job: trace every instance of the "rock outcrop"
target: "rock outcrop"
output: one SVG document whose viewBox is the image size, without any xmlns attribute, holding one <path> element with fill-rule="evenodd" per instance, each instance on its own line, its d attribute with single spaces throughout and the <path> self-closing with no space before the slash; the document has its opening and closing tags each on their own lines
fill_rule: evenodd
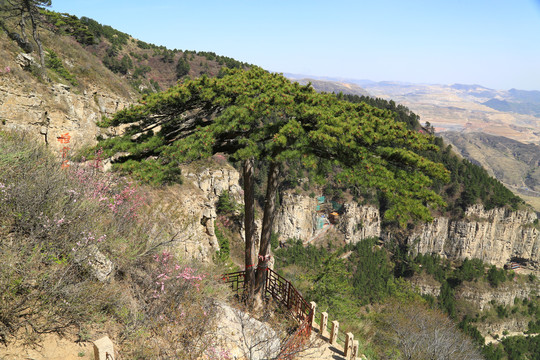
<svg viewBox="0 0 540 360">
<path fill-rule="evenodd" d="M 511 211 L 501 208 L 486 210 L 480 205 L 470 207 L 467 211 L 464 219 L 453 221 L 445 217 L 436 218 L 432 223 L 426 224 L 407 238 L 413 254 L 420 253 L 438 254 L 444 257 L 456 259 L 477 258 L 487 263 L 501 267 L 513 260 L 517 260 L 527 267 L 534 270 L 540 270 L 540 232 L 534 224 L 537 220 L 537 215 L 531 211 Z"/>
<path fill-rule="evenodd" d="M 516 283 L 512 281 L 506 281 L 495 288 L 489 287 L 486 289 L 466 283 L 462 284 L 456 291 L 456 299 L 461 300 L 466 300 L 468 303 L 475 304 L 479 309 L 481 311 L 492 306 L 491 304 L 493 301 L 497 305 L 514 306 L 514 299 L 527 299 L 539 293 L 540 289 L 540 282 L 536 281 L 532 283 Z"/>
<path fill-rule="evenodd" d="M 274 222 L 274 232 L 279 235 L 279 240 L 284 241 L 288 239 L 297 239 L 305 241 L 309 240 L 314 234 L 316 230 L 316 213 L 317 199 L 307 196 L 299 195 L 286 192 L 281 199 L 281 205 L 278 210 Z"/>
<path fill-rule="evenodd" d="M 284 241 L 291 238 L 298 239 L 306 243 L 326 229 L 318 226 L 319 220 L 324 216 L 325 226 L 331 224 L 326 220 L 328 214 L 320 214 L 316 211 L 318 202 L 317 199 L 307 196 L 290 193 L 285 193 L 282 197 L 280 209 L 279 207 L 274 223 L 274 232 L 278 234 L 280 240 Z M 366 238 L 376 236 L 380 236 L 381 228 L 381 222 L 378 209 L 372 206 L 361 206 L 353 202 L 345 202 L 340 212 L 341 214 L 336 225 L 337 229 L 344 234 L 346 243 L 355 243 Z"/>
<path fill-rule="evenodd" d="M 381 234 L 381 220 L 379 210 L 372 206 L 362 206 L 353 202 L 344 203 L 344 212 L 338 224 L 338 229 L 344 233 L 346 243 L 356 243 L 361 240 L 372 237 L 379 237 Z"/>
<path fill-rule="evenodd" d="M 183 185 L 173 186 L 155 193 L 152 199 L 153 216 L 156 218 L 157 226 L 161 231 L 165 231 L 170 236 L 176 235 L 173 247 L 175 251 L 184 258 L 195 259 L 206 262 L 211 260 L 213 255 L 220 249 L 214 230 L 214 222 L 217 218 L 216 209 L 216 203 L 219 196 L 223 191 L 229 191 L 230 195 L 238 201 L 241 197 L 241 188 L 239 184 L 240 174 L 228 164 L 219 168 L 205 167 L 196 169 L 185 167 L 182 170 L 185 180 Z"/>
<path fill-rule="evenodd" d="M 493 302 L 497 305 L 514 306 L 514 299 L 528 299 L 532 296 L 534 296 L 540 292 L 540 284 L 538 281 L 532 282 L 516 282 L 508 280 L 502 283 L 496 288 L 492 287 L 485 282 L 465 282 L 457 286 L 455 290 L 455 296 L 457 300 L 464 300 L 473 305 L 480 311 L 491 308 Z M 430 276 L 419 277 L 414 275 L 410 280 L 411 284 L 421 294 L 436 297 L 440 295 L 441 284 Z"/>
<path fill-rule="evenodd" d="M 231 307 L 222 303 L 217 303 L 219 317 L 218 326 L 215 336 L 217 343 L 222 343 L 224 347 L 228 350 L 230 358 L 237 359 L 255 359 L 259 360 L 273 358 L 279 353 L 281 343 L 278 335 L 268 324 L 261 322 L 242 311 Z"/>
<path fill-rule="evenodd" d="M 97 88 L 74 92 L 68 85 L 56 83 L 46 85 L 37 83 L 34 78 L 32 83 L 24 82 L 10 73 L 0 76 L 0 128 L 20 130 L 43 137 L 44 142 L 58 152 L 67 147 L 71 149 L 89 144 L 95 144 L 96 138 L 100 131 L 96 124 L 103 116 L 109 116 L 133 103 L 134 99 L 121 97 Z"/>
</svg>

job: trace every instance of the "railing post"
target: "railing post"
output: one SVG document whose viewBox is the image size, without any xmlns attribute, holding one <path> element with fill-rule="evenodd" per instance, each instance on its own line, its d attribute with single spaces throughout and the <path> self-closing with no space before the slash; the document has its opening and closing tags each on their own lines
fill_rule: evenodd
<svg viewBox="0 0 540 360">
<path fill-rule="evenodd" d="M 315 324 L 316 309 L 317 305 L 314 301 L 310 302 L 312 315 L 310 325 L 313 329 L 313 327 Z"/>
<path fill-rule="evenodd" d="M 352 356 L 353 345 L 354 337 L 352 333 L 348 332 L 347 334 L 346 332 L 346 339 L 344 349 L 344 353 L 345 359 L 350 360 L 352 359 L 351 354 Z"/>
<path fill-rule="evenodd" d="M 337 320 L 333 320 L 335 321 L 332 321 L 332 325 L 330 339 L 330 343 L 335 346 L 337 343 L 338 334 L 339 330 L 339 323 Z"/>
<path fill-rule="evenodd" d="M 326 331 L 328 322 L 328 313 L 324 312 L 322 312 L 321 317 L 321 324 L 320 335 L 323 336 Z"/>
<path fill-rule="evenodd" d="M 108 336 L 99 339 L 93 342 L 94 348 L 94 358 L 97 360 L 115 360 L 114 351 L 114 347 L 112 342 Z"/>
<path fill-rule="evenodd" d="M 356 360 L 357 359 L 359 354 L 358 355 L 359 349 L 359 342 L 358 340 L 354 340 L 353 343 L 352 354 L 351 358 L 352 360 Z"/>
<path fill-rule="evenodd" d="M 268 270 L 264 272 L 265 279 L 264 284 L 265 287 L 263 292 L 264 296 L 267 296 L 267 294 L 269 287 L 271 273 L 269 272 L 272 271 L 268 268 L 265 268 Z"/>
<path fill-rule="evenodd" d="M 286 299 L 286 305 L 289 310 L 291 309 L 291 303 L 290 305 L 291 295 L 291 286 L 290 282 L 287 281 L 286 284 L 287 284 Z"/>
</svg>

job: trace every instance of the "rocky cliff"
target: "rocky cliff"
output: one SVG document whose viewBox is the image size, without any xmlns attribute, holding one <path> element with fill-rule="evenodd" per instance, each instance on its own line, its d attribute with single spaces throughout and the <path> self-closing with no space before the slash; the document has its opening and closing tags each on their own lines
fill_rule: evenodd
<svg viewBox="0 0 540 360">
<path fill-rule="evenodd" d="M 447 217 L 436 217 L 433 222 L 424 224 L 411 232 L 407 239 L 413 254 L 437 254 L 450 259 L 478 258 L 487 263 L 501 267 L 511 261 L 517 261 L 530 270 L 540 271 L 540 231 L 537 225 L 538 217 L 533 211 L 528 210 L 512 211 L 502 208 L 486 210 L 480 205 L 469 207 L 463 219 L 453 220 Z M 321 214 L 316 210 L 317 200 L 308 196 L 286 193 L 282 198 L 282 202 L 275 221 L 274 230 L 282 241 L 292 237 L 306 242 L 315 237 L 324 230 L 319 225 Z M 336 229 L 343 234 L 346 243 L 355 243 L 365 238 L 381 236 L 381 219 L 378 209 L 371 206 L 361 206 L 353 202 L 346 202 L 343 206 L 339 220 L 336 225 Z"/>
<path fill-rule="evenodd" d="M 10 73 L 0 75 L 0 128 L 20 130 L 39 136 L 56 151 L 60 151 L 65 147 L 71 149 L 89 144 L 94 144 L 100 130 L 95 124 L 104 116 L 109 116 L 133 102 L 132 98 L 120 97 L 98 87 L 75 91 L 66 85 L 57 83 L 43 84 L 32 78 L 24 79 L 16 75 L 25 76 L 22 69 L 10 69 Z"/>
<path fill-rule="evenodd" d="M 276 216 L 274 224 L 274 232 L 278 234 L 280 240 L 285 241 L 291 238 L 302 240 L 304 242 L 308 242 L 322 233 L 332 225 L 328 220 L 328 214 L 317 210 L 318 199 L 303 195 L 298 195 L 291 193 L 285 193 L 282 198 L 281 205 Z M 381 221 L 378 209 L 371 206 L 361 206 L 353 202 L 346 202 L 343 205 L 339 219 L 336 224 L 336 228 L 344 235 L 344 238 L 347 243 L 355 243 L 363 239 L 370 237 L 376 237 L 380 236 L 381 226 Z"/>
<path fill-rule="evenodd" d="M 465 282 L 461 284 L 455 289 L 456 299 L 466 301 L 470 304 L 472 304 L 480 311 L 491 308 L 493 303 L 497 305 L 512 306 L 516 298 L 521 299 L 527 299 L 540 293 L 540 284 L 538 281 L 532 282 L 523 282 L 522 278 L 519 283 L 517 278 L 513 281 L 505 281 L 495 288 L 484 282 Z M 415 276 L 410 279 L 412 286 L 417 289 L 420 294 L 436 297 L 440 295 L 441 284 L 430 276 Z"/>
<path fill-rule="evenodd" d="M 362 206 L 354 202 L 346 202 L 343 207 L 343 214 L 338 224 L 338 229 L 344 233 L 346 243 L 355 243 L 363 239 L 373 237 L 379 237 L 381 234 L 381 218 L 378 209 L 372 206 Z"/>
<path fill-rule="evenodd" d="M 210 261 L 212 257 L 220 248 L 214 230 L 214 222 L 217 216 L 216 211 L 216 203 L 219 196 L 223 191 L 228 191 L 238 202 L 241 197 L 241 189 L 239 183 L 239 173 L 229 165 L 222 165 L 218 168 L 208 162 L 207 166 L 189 167 L 183 167 L 182 172 L 185 179 L 184 184 L 173 186 L 153 192 L 151 202 L 155 220 L 157 225 L 156 230 L 165 231 L 170 237 L 177 235 L 172 248 L 184 258 L 195 259 L 202 261 Z"/>
<path fill-rule="evenodd" d="M 492 307 L 491 303 L 493 302 L 498 305 L 513 306 L 515 298 L 522 299 L 527 299 L 537 294 L 540 290 L 540 283 L 537 281 L 533 283 L 518 283 L 511 281 L 507 281 L 494 288 L 490 287 L 486 288 L 482 288 L 474 284 L 466 283 L 459 287 L 456 293 L 456 299 L 461 300 L 465 300 L 472 304 L 474 304 L 481 310 Z"/>
<path fill-rule="evenodd" d="M 468 311 L 472 311 L 480 314 L 491 314 L 488 319 L 473 323 L 488 341 L 494 341 L 490 334 L 497 334 L 501 336 L 506 332 L 518 335 L 521 335 L 528 330 L 528 324 L 531 319 L 526 314 L 509 310 L 515 307 L 516 299 L 522 300 L 534 298 L 540 292 L 540 284 L 538 281 L 530 282 L 523 279 L 516 278 L 512 281 L 505 281 L 495 288 L 484 282 L 464 282 L 455 288 L 455 297 L 461 305 L 466 304 Z M 415 275 L 410 280 L 413 287 L 417 289 L 420 294 L 436 297 L 440 295 L 441 284 L 430 276 L 419 276 Z M 509 316 L 500 317 L 493 314 L 493 308 L 503 305 L 508 310 Z"/>
<path fill-rule="evenodd" d="M 463 219 L 453 221 L 445 217 L 436 218 L 433 222 L 422 226 L 407 238 L 413 253 L 427 253 L 438 254 L 444 257 L 460 259 L 469 258 L 478 258 L 487 263 L 501 267 L 510 261 L 517 260 L 530 269 L 540 270 L 540 230 L 533 224 L 537 223 L 537 215 L 531 211 L 511 211 L 501 208 L 486 210 L 480 205 L 469 207 Z"/>
<path fill-rule="evenodd" d="M 316 212 L 317 200 L 311 197 L 289 193 L 284 193 L 281 199 L 281 205 L 279 208 L 274 221 L 274 232 L 278 235 L 280 240 L 284 241 L 290 238 L 299 239 L 305 241 L 309 240 L 316 233 Z"/>
</svg>

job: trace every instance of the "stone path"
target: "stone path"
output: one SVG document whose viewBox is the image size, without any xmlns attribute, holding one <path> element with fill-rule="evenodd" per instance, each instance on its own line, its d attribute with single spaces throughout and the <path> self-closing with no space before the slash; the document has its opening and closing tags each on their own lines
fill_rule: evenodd
<svg viewBox="0 0 540 360">
<path fill-rule="evenodd" d="M 317 324 L 314 324 L 311 337 L 311 343 L 308 349 L 298 354 L 297 359 L 306 360 L 346 360 L 344 356 L 343 348 L 339 344 L 334 346 L 329 343 L 329 335 L 326 331 L 321 337 L 320 332 Z"/>
</svg>

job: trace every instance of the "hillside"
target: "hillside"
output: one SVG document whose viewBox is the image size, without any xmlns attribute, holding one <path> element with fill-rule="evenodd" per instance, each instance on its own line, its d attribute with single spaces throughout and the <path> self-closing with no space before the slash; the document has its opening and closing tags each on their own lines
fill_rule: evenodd
<svg viewBox="0 0 540 360">
<path fill-rule="evenodd" d="M 456 149 L 461 155 L 485 168 L 490 174 L 498 179 L 515 192 L 528 197 L 533 201 L 537 200 L 540 196 L 540 146 L 533 144 L 526 144 L 504 137 L 500 137 L 482 133 L 467 133 L 445 132 L 441 133 L 442 137 Z M 536 206 L 537 211 L 540 211 L 540 207 Z"/>
<path fill-rule="evenodd" d="M 138 40 L 109 26 L 100 24 L 94 20 L 84 17 L 80 19 L 73 15 L 61 14 L 49 11 L 44 11 L 47 21 L 51 24 L 50 29 L 54 34 L 71 36 L 89 52 L 99 58 L 107 68 L 124 79 L 136 90 L 142 93 L 152 92 L 170 87 L 185 76 L 196 77 L 203 75 L 214 76 L 218 75 L 222 67 L 235 68 L 247 67 L 247 64 L 228 57 L 217 55 L 212 52 L 201 52 L 186 50 L 170 49 Z"/>
<path fill-rule="evenodd" d="M 163 110 L 164 97 L 173 109 L 171 119 L 177 121 L 174 92 L 154 94 L 176 83 L 207 86 L 212 80 L 187 81 L 205 75 L 223 79 L 216 91 L 232 88 L 209 107 L 201 125 L 210 124 L 224 107 L 224 99 L 236 102 L 237 94 L 247 92 L 239 78 L 227 77 L 223 68 L 247 68 L 248 64 L 207 52 L 176 50 L 145 43 L 90 19 L 45 12 L 48 22 L 40 32 L 47 54 L 47 69 L 39 69 L 35 52 L 26 55 L 10 34 L 19 28 L 6 22 L 0 36 L 0 248 L 0 340 L 8 351 L 15 340 L 39 343 L 39 334 L 52 332 L 85 342 L 108 333 L 126 358 L 231 358 L 233 354 L 247 357 L 243 327 L 230 327 L 219 309 L 222 304 L 236 304 L 219 275 L 244 268 L 244 206 L 240 205 L 245 185 L 236 163 L 222 152 L 194 161 L 183 154 L 211 155 L 210 142 L 159 153 L 178 138 L 173 128 L 164 142 L 153 135 L 166 133 L 155 127 L 141 137 L 127 136 L 134 148 L 120 142 L 115 160 L 140 160 L 145 171 L 137 174 L 133 162 L 125 161 L 124 176 L 99 170 L 112 165 L 100 148 L 87 149 L 101 138 L 103 146 L 123 128 L 99 129 L 96 124 L 123 124 L 122 110 L 137 102 Z M 419 115 L 394 101 L 357 96 L 318 95 L 259 69 L 250 93 L 238 101 L 234 116 L 221 118 L 222 151 L 237 145 L 223 129 L 246 136 L 270 119 L 272 132 L 285 119 L 290 119 L 280 136 L 256 135 L 251 154 L 264 150 L 255 147 L 265 141 L 284 153 L 275 200 L 278 204 L 274 226 L 269 232 L 272 252 L 267 254 L 308 299 L 318 301 L 320 309 L 344 320 L 342 331 L 354 331 L 369 359 L 405 358 L 408 344 L 420 349 L 437 344 L 431 358 L 458 350 L 477 360 L 484 335 L 502 336 L 520 326 L 531 334 L 538 332 L 539 300 L 537 296 L 540 236 L 537 216 L 483 169 L 457 156 L 441 138 L 427 136 L 433 128 L 419 124 Z M 408 134 L 385 142 L 372 161 L 378 162 L 383 156 L 394 162 L 403 185 L 394 182 L 388 195 L 360 181 L 376 179 L 372 186 L 383 186 L 389 177 L 372 174 L 373 163 L 363 162 L 356 186 L 343 186 L 349 174 L 340 178 L 344 167 L 335 161 L 339 154 L 344 165 L 365 149 L 360 141 L 343 145 L 340 139 L 362 130 L 373 145 L 391 133 Z M 317 114 L 332 114 L 312 137 L 319 139 L 318 154 L 329 151 L 329 161 L 293 161 L 303 143 L 294 143 L 300 120 L 312 126 Z M 257 227 L 261 228 L 267 172 L 274 158 L 268 156 L 255 164 L 255 187 Z M 395 196 L 405 190 L 416 202 L 401 196 L 401 211 L 407 214 L 430 202 L 433 206 L 413 221 L 385 220 Z M 270 340 L 284 340 L 294 326 L 270 313 L 259 316 L 268 324 L 256 333 L 272 333 Z M 452 173 L 438 177 L 431 184 L 414 169 L 418 159 L 427 174 L 440 162 Z M 174 177 L 157 178 L 156 166 L 171 165 Z M 348 127 L 341 110 L 350 110 L 361 126 Z M 281 115 L 246 122 L 251 112 Z M 396 143 L 412 145 L 418 153 L 396 151 Z M 202 110 L 191 103 L 186 116 L 191 120 Z M 518 347 L 501 343 L 484 351 L 496 351 Z M 519 264 L 519 271 L 500 269 L 511 261 Z M 454 91 L 481 91 L 476 87 L 458 86 Z M 435 209 L 440 196 L 449 206 Z M 527 351 L 534 354 L 533 340 L 527 340 Z M 292 109 L 292 97 L 305 107 Z M 335 119 L 343 120 L 343 127 L 330 126 Z M 326 141 L 334 128 L 337 141 Z M 85 159 L 79 151 L 83 147 L 92 160 Z M 440 329 L 444 339 L 432 338 Z M 363 95 L 362 88 L 347 86 Z M 427 333 L 416 325 L 426 323 Z M 310 94 L 309 105 L 300 103 Z M 277 113 L 270 106 L 282 106 Z M 190 160 L 179 166 L 178 159 Z M 407 160 L 410 167 L 399 169 Z"/>
</svg>

